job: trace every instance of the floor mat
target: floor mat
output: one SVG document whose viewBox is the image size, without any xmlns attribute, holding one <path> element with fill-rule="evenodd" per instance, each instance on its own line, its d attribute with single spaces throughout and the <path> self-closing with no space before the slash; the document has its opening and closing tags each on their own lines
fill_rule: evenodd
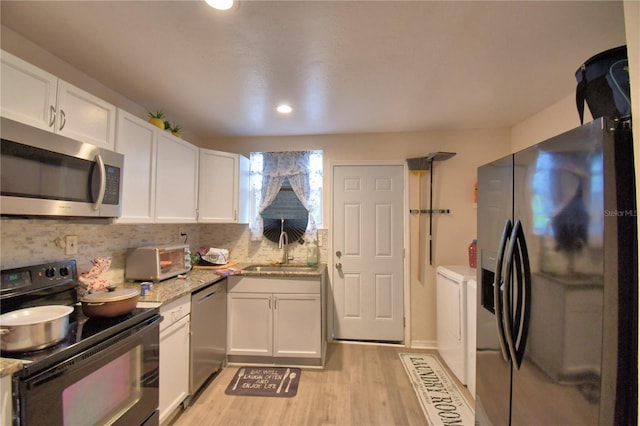
<svg viewBox="0 0 640 426">
<path fill-rule="evenodd" d="M 413 386 L 424 413 L 430 425 L 449 425 L 453 424 L 474 425 L 474 412 L 454 382 L 450 377 L 436 356 L 429 354 L 399 353 L 400 358 Z"/>
<path fill-rule="evenodd" d="M 301 368 L 269 367 L 256 367 L 249 366 L 239 368 L 224 392 L 229 395 L 255 396 L 278 397 L 292 397 L 296 395 L 301 374 Z"/>
</svg>

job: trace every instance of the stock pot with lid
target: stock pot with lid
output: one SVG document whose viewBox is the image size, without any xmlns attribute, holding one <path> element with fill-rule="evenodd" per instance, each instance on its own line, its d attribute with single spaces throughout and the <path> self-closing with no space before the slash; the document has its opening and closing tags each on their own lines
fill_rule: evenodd
<svg viewBox="0 0 640 426">
<path fill-rule="evenodd" d="M 133 310 L 137 305 L 139 294 L 138 290 L 132 289 L 118 289 L 118 290 L 96 293 L 84 296 L 81 300 L 83 313 L 88 317 L 93 318 L 110 317 L 114 317 L 126 314 Z"/>
</svg>

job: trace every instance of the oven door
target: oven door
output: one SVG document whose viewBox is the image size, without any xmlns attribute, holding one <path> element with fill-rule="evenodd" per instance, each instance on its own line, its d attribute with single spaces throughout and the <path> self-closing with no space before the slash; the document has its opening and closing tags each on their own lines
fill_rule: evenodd
<svg viewBox="0 0 640 426">
<path fill-rule="evenodd" d="M 18 392 L 14 401 L 16 423 L 23 425 L 55 424 L 60 425 L 137 425 L 158 423 L 157 411 L 159 398 L 159 315 L 100 343 L 44 371 L 30 377 L 17 380 Z"/>
</svg>

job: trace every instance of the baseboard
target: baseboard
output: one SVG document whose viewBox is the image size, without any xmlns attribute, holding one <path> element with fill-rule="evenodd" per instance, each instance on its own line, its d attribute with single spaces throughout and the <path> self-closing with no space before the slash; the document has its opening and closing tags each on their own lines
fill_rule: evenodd
<svg viewBox="0 0 640 426">
<path fill-rule="evenodd" d="M 437 350 L 437 341 L 428 341 L 416 340 L 412 340 L 411 343 L 410 348 L 415 349 L 426 349 Z"/>
</svg>

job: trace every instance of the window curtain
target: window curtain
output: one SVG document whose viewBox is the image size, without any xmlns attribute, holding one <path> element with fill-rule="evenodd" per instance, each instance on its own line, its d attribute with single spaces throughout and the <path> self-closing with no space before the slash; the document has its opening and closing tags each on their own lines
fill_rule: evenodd
<svg viewBox="0 0 640 426">
<path fill-rule="evenodd" d="M 262 213 L 275 199 L 282 186 L 285 177 L 288 179 L 294 192 L 302 204 L 309 212 L 306 234 L 316 230 L 315 220 L 312 214 L 310 180 L 311 169 L 310 164 L 311 151 L 299 151 L 297 152 L 262 152 L 263 158 L 262 183 L 262 198 L 259 203 L 259 209 L 254 222 L 250 227 L 252 241 L 261 241 L 263 236 L 263 224 Z"/>
</svg>

